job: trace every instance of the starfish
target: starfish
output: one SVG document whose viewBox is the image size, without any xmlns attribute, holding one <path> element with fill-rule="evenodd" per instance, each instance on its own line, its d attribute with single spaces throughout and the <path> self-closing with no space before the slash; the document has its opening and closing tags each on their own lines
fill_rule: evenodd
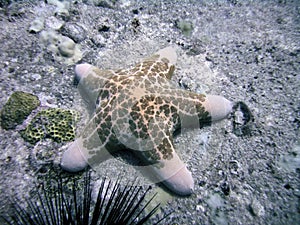
<svg viewBox="0 0 300 225">
<path fill-rule="evenodd" d="M 170 81 L 174 71 L 177 58 L 175 50 L 170 46 L 159 51 L 152 56 L 132 68 L 119 70 L 102 70 L 89 64 L 80 64 L 75 67 L 76 78 L 79 82 L 78 86 L 81 96 L 88 101 L 94 111 L 88 123 L 80 135 L 69 147 L 63 155 L 61 163 L 62 168 L 71 172 L 77 172 L 90 165 L 97 165 L 112 151 L 128 149 L 145 162 L 157 179 L 163 182 L 167 188 L 179 195 L 188 195 L 193 192 L 194 184 L 193 178 L 191 173 L 175 151 L 173 140 L 173 133 L 182 128 L 201 128 L 225 117 L 232 111 L 233 103 L 221 96 L 199 94 L 181 89 L 173 85 Z"/>
</svg>

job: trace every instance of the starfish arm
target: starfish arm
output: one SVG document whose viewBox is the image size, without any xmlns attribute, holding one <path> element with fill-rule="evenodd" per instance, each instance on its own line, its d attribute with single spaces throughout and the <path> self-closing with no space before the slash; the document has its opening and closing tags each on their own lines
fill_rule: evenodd
<svg viewBox="0 0 300 225">
<path fill-rule="evenodd" d="M 233 103 L 222 96 L 214 95 L 207 95 L 205 96 L 205 100 L 202 104 L 206 111 L 210 114 L 212 121 L 217 121 L 223 119 L 229 115 L 232 111 Z"/>
<path fill-rule="evenodd" d="M 165 60 L 163 59 L 167 59 L 168 60 L 170 64 L 176 64 L 177 59 L 177 55 L 175 50 L 174 48 L 169 46 L 169 47 L 164 48 L 155 53 L 154 55 L 158 55 L 160 60 L 163 61 Z"/>
<path fill-rule="evenodd" d="M 156 174 L 158 174 L 159 178 L 163 180 L 163 184 L 169 188 L 171 190 L 179 195 L 185 196 L 188 195 L 192 194 L 194 187 L 194 181 L 191 173 L 187 168 L 185 164 L 180 160 L 177 154 L 174 154 L 174 158 L 170 160 L 160 161 L 161 164 L 162 162 L 165 166 L 162 168 L 158 169 L 154 167 L 153 169 Z"/>
<path fill-rule="evenodd" d="M 185 91 L 179 91 L 180 94 L 175 98 L 170 98 L 170 104 L 174 106 L 179 114 L 180 118 L 180 123 L 177 127 L 193 128 L 206 126 L 211 124 L 211 122 L 220 120 L 226 117 L 230 113 L 232 112 L 233 103 L 225 98 L 221 96 L 213 95 L 206 95 L 193 93 Z"/>
<path fill-rule="evenodd" d="M 172 134 L 174 125 L 180 119 L 175 108 L 170 106 L 169 103 L 160 97 L 156 96 L 146 96 L 142 98 L 131 108 L 129 124 L 129 129 L 127 133 L 131 133 L 135 140 L 136 145 L 129 146 L 127 142 L 123 142 L 127 148 L 133 150 L 135 154 L 149 165 L 147 168 L 150 168 L 150 172 L 155 175 L 159 182 L 163 181 L 168 188 L 181 195 L 186 195 L 191 194 L 194 185 L 192 175 L 187 169 L 184 163 L 180 159 L 176 153 L 174 148 Z"/>
<path fill-rule="evenodd" d="M 107 143 L 103 141 L 100 137 L 98 132 L 99 128 L 99 124 L 96 124 L 96 118 L 94 115 L 86 126 L 81 134 L 68 148 L 64 153 L 62 157 L 61 163 L 61 167 L 66 170 L 70 172 L 76 172 L 82 170 L 89 165 L 92 166 L 98 164 L 111 157 L 111 153 L 114 151 L 108 151 L 106 147 Z M 115 152 L 120 149 L 115 148 Z"/>
<path fill-rule="evenodd" d="M 175 64 L 177 60 L 177 56 L 174 48 L 170 47 L 169 47 L 162 49 L 149 58 L 146 59 L 142 62 L 138 64 L 132 69 L 128 72 L 136 76 L 154 76 L 158 75 L 169 80 L 170 80 L 174 72 L 175 68 L 174 64 Z"/>
<path fill-rule="evenodd" d="M 63 169 L 70 172 L 77 172 L 82 170 L 88 166 L 87 157 L 86 151 L 82 151 L 82 147 L 81 149 L 82 143 L 82 139 L 77 139 L 68 147 L 67 151 L 65 151 L 62 157 L 61 164 L 60 164 Z"/>
<path fill-rule="evenodd" d="M 88 165 L 91 166 L 97 165 L 106 160 L 112 157 L 111 152 L 108 151 L 105 147 L 101 146 L 96 146 L 92 149 L 88 149 L 85 145 L 84 143 L 84 139 L 82 137 L 78 137 L 68 148 L 67 151 L 65 151 L 62 157 L 61 164 L 60 164 L 63 169 L 70 172 L 77 172 L 82 170 L 86 168 Z"/>
<path fill-rule="evenodd" d="M 84 99 L 94 107 L 96 103 L 97 99 L 102 87 L 103 87 L 115 73 L 114 71 L 110 70 L 101 70 L 98 68 L 89 64 L 80 64 L 75 67 L 75 71 L 76 75 L 74 79 L 78 81 L 78 89 L 83 99 Z"/>
<path fill-rule="evenodd" d="M 142 151 L 137 154 L 148 162 L 153 162 L 147 168 L 153 177 L 153 173 L 158 181 L 158 182 L 162 182 L 171 190 L 176 193 L 180 195 L 189 195 L 193 192 L 194 184 L 191 172 L 187 168 L 186 166 L 176 153 L 174 147 L 171 137 L 165 137 L 162 141 L 155 149 L 148 151 Z"/>
</svg>

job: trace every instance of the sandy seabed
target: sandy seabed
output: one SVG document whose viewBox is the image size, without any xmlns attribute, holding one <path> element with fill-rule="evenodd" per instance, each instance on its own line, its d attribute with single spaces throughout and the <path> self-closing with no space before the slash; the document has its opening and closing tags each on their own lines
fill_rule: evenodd
<svg viewBox="0 0 300 225">
<path fill-rule="evenodd" d="M 299 136 L 300 114 L 300 4 L 298 0 L 248 1 L 231 0 L 213 1 L 137 1 L 131 0 L 109 1 L 84 0 L 64 2 L 54 1 L 0 1 L 0 109 L 6 103 L 10 95 L 15 91 L 24 91 L 37 95 L 42 102 L 40 108 L 53 107 L 78 110 L 84 115 L 78 126 L 79 131 L 85 123 L 87 116 L 84 104 L 73 81 L 75 64 L 82 62 L 87 62 L 104 69 L 117 69 L 131 66 L 160 49 L 172 45 L 178 54 L 178 60 L 172 82 L 182 88 L 197 92 L 222 95 L 234 102 L 240 101 L 246 104 L 252 113 L 253 119 L 247 125 L 247 132 L 238 136 L 233 127 L 232 117 L 204 129 L 187 132 L 175 138 L 176 148 L 187 154 L 186 162 L 193 175 L 195 182 L 195 190 L 191 196 L 183 198 L 169 196 L 163 206 L 162 214 L 175 210 L 162 224 L 300 224 L 300 143 Z M 50 140 L 45 140 L 34 146 L 25 142 L 19 134 L 20 126 L 13 130 L 0 129 L 0 214 L 9 212 L 9 200 L 13 196 L 20 200 L 28 198 L 40 174 L 51 170 L 51 165 L 59 165 L 61 155 L 69 143 L 55 143 Z M 58 47 L 61 43 L 65 43 L 66 51 Z"/>
</svg>

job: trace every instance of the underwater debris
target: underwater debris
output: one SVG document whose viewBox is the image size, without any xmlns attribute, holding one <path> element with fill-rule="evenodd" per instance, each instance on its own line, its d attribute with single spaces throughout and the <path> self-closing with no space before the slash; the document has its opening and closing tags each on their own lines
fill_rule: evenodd
<svg viewBox="0 0 300 225">
<path fill-rule="evenodd" d="M 242 102 L 237 102 L 233 107 L 233 133 L 237 136 L 241 136 L 250 135 L 251 133 L 251 122 L 253 122 L 253 117 L 250 110 L 246 104 Z"/>
</svg>

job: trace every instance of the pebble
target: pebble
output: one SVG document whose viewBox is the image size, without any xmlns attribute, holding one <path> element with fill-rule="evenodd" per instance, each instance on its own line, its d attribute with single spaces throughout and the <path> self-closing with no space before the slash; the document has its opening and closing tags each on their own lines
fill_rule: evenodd
<svg viewBox="0 0 300 225">
<path fill-rule="evenodd" d="M 50 28 L 54 30 L 58 30 L 57 31 L 61 29 L 65 23 L 65 22 L 59 19 L 54 16 L 50 16 L 52 17 L 47 18 L 45 24 L 46 22 L 46 27 Z"/>
<path fill-rule="evenodd" d="M 66 23 L 62 28 L 62 34 L 69 37 L 77 43 L 81 42 L 82 41 L 86 38 L 87 34 L 86 30 L 83 25 L 76 23 Z"/>
<path fill-rule="evenodd" d="M 39 74 L 34 73 L 34 74 L 31 75 L 31 80 L 33 81 L 40 80 L 41 79 L 41 75 Z"/>
<path fill-rule="evenodd" d="M 43 30 L 44 28 L 44 18 L 40 17 L 38 17 L 30 24 L 29 31 L 31 33 L 37 33 Z"/>
<path fill-rule="evenodd" d="M 251 203 L 250 207 L 251 211 L 255 216 L 259 216 L 260 217 L 264 215 L 265 213 L 264 207 L 262 206 L 258 200 L 254 199 Z"/>
<path fill-rule="evenodd" d="M 63 37 L 62 41 L 59 45 L 58 48 L 61 55 L 67 57 L 72 57 L 74 55 L 75 45 L 74 41 L 71 39 L 67 37 Z"/>
</svg>

